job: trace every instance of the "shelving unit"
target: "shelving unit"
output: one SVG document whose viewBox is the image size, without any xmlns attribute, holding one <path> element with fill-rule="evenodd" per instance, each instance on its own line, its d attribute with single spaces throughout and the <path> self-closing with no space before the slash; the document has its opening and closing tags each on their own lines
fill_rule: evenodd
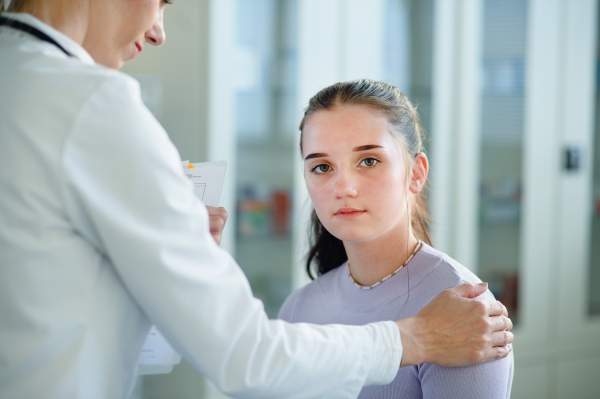
<svg viewBox="0 0 600 399">
<path fill-rule="evenodd" d="M 448 253 L 490 283 L 490 288 L 508 307 L 515 326 L 515 373 L 512 398 L 597 398 L 600 394 L 600 346 L 597 339 L 600 334 L 600 223 L 594 213 L 600 169 L 597 105 L 598 4 L 597 0 L 453 0 L 436 2 L 433 102 L 432 117 L 432 202 L 437 226 L 434 237 Z M 564 147 L 581 148 L 582 164 L 574 170 L 564 170 Z"/>
<path fill-rule="evenodd" d="M 240 61 L 236 74 L 238 82 L 235 92 L 236 109 L 235 118 L 237 164 L 236 175 L 236 227 L 236 238 L 235 257 L 249 279 L 255 296 L 262 300 L 269 317 L 275 318 L 283 302 L 291 292 L 292 256 L 291 225 L 292 194 L 294 174 L 292 157 L 298 156 L 295 130 L 296 112 L 295 92 L 296 48 L 296 27 L 297 2 L 293 0 L 278 1 L 272 0 L 261 0 L 254 2 L 238 0 L 236 4 L 236 52 Z"/>
</svg>

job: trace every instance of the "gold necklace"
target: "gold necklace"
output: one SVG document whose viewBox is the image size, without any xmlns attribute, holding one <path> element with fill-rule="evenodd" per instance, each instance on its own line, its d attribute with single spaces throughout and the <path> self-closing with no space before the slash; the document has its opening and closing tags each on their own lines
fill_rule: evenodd
<svg viewBox="0 0 600 399">
<path fill-rule="evenodd" d="M 364 286 L 359 284 L 354 278 L 351 273 L 350 268 L 350 264 L 348 261 L 348 275 L 351 279 L 354 284 L 361 289 L 368 290 L 373 288 L 379 285 L 396 274 L 405 266 L 409 263 L 417 252 L 421 249 L 422 245 L 422 241 L 419 240 L 412 253 L 404 263 L 398 268 L 394 271 L 372 285 L 368 286 Z"/>
</svg>

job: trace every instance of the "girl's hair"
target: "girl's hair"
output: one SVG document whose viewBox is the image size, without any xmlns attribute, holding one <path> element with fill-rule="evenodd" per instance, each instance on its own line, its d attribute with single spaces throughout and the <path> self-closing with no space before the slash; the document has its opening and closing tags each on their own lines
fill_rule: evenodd
<svg viewBox="0 0 600 399">
<path fill-rule="evenodd" d="M 310 99 L 300 126 L 300 149 L 302 154 L 303 129 L 308 118 L 313 114 L 319 111 L 331 110 L 344 105 L 364 105 L 380 111 L 386 116 L 393 129 L 390 133 L 399 140 L 407 161 L 407 179 L 412 167 L 411 162 L 417 154 L 423 151 L 423 129 L 416 109 L 405 95 L 396 87 L 387 83 L 368 79 L 355 80 L 337 83 L 322 90 Z M 310 278 L 314 279 L 311 269 L 312 261 L 316 263 L 318 277 L 336 268 L 348 259 L 343 243 L 326 230 L 313 209 L 311 220 L 311 248 L 308 254 L 306 268 Z M 424 189 L 410 202 L 410 219 L 413 232 L 417 238 L 431 245 L 430 237 L 427 230 L 427 226 L 431 220 L 425 204 L 426 196 Z"/>
</svg>

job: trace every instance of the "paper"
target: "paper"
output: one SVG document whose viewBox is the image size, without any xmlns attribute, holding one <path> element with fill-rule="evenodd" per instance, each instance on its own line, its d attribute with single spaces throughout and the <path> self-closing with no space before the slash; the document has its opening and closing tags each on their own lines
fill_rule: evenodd
<svg viewBox="0 0 600 399">
<path fill-rule="evenodd" d="M 185 174 L 190 178 L 194 185 L 194 191 L 196 195 L 205 205 L 217 207 L 218 206 L 224 179 L 226 168 L 226 161 L 219 161 L 215 162 L 199 163 L 191 164 L 195 167 L 184 169 Z"/>
<path fill-rule="evenodd" d="M 155 374 L 163 374 L 170 373 L 175 365 L 181 361 L 181 357 L 172 347 L 156 327 L 152 326 L 141 351 L 138 361 L 138 375 Z M 194 185 L 194 192 L 205 205 L 217 207 L 219 203 L 226 167 L 225 161 L 192 164 L 187 161 L 182 161 L 182 167 L 187 177 L 190 178 Z"/>
<path fill-rule="evenodd" d="M 138 361 L 138 375 L 159 374 L 165 374 L 170 373 L 173 369 L 174 365 L 178 364 L 181 360 L 181 356 L 175 351 L 156 327 L 152 326 L 141 351 Z"/>
</svg>

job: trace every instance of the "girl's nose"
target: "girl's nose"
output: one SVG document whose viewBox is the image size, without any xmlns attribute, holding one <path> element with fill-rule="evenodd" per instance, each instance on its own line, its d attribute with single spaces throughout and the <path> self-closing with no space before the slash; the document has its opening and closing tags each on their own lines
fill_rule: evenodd
<svg viewBox="0 0 600 399">
<path fill-rule="evenodd" d="M 357 188 L 355 183 L 352 178 L 351 173 L 343 171 L 338 171 L 336 179 L 334 185 L 334 192 L 336 197 L 340 199 L 346 197 L 355 197 L 357 194 Z"/>
</svg>

